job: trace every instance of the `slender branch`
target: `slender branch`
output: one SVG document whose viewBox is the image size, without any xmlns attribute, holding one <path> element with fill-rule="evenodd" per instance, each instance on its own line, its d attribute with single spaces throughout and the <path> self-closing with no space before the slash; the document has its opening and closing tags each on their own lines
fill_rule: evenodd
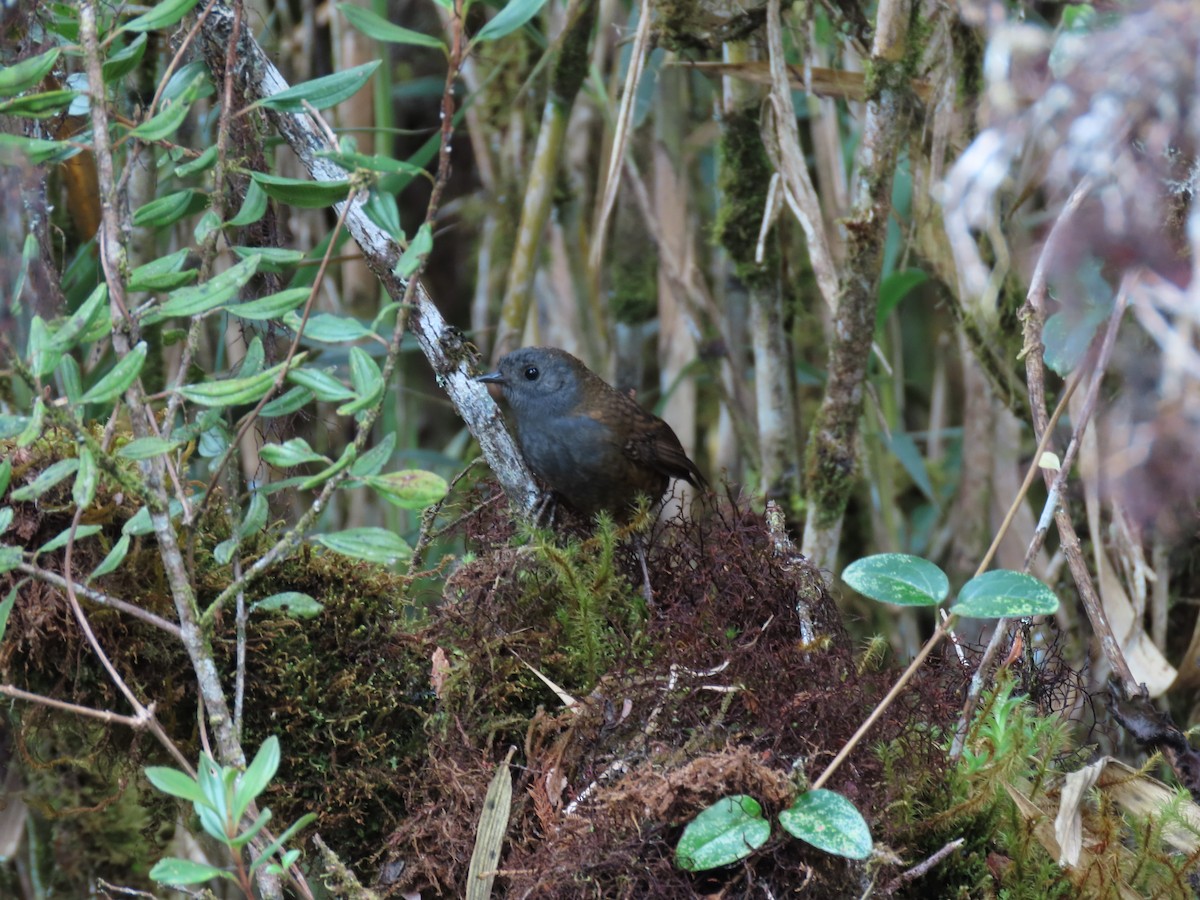
<svg viewBox="0 0 1200 900">
<path fill-rule="evenodd" d="M 171 635 L 177 639 L 181 639 L 181 631 L 177 625 L 141 607 L 78 583 L 74 583 L 69 586 L 78 594 L 95 603 L 112 608 L 139 619 Z M 67 579 L 56 573 L 28 563 L 21 563 L 16 569 L 65 591 L 69 588 Z"/>
<path fill-rule="evenodd" d="M 480 445 L 481 452 L 497 476 L 512 505 L 524 515 L 532 514 L 538 501 L 538 488 L 506 428 L 498 408 L 483 386 L 474 381 L 471 349 L 460 333 L 449 326 L 417 278 L 406 280 L 392 270 L 401 253 L 398 243 L 365 216 L 361 196 L 346 211 L 346 226 L 363 252 L 364 259 L 392 298 L 403 299 L 411 283 L 411 317 L 407 322 L 452 403 Z M 271 122 L 317 181 L 341 180 L 347 174 L 336 164 L 316 154 L 333 148 L 310 116 L 268 111 Z M 289 87 L 253 37 L 244 33 L 237 37 L 237 68 L 233 75 L 240 91 L 251 101 L 268 97 Z M 219 68 L 232 38 L 232 13 L 220 3 L 205 22 L 204 54 L 211 68 Z M 453 123 L 450 116 L 443 123 L 444 130 Z M 448 168 L 448 148 L 442 155 Z M 454 45 L 461 47 L 461 37 Z"/>
</svg>

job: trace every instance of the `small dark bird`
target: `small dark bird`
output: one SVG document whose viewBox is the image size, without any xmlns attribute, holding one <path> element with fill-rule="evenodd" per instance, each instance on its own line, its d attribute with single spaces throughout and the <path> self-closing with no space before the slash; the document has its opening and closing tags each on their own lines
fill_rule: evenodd
<svg viewBox="0 0 1200 900">
<path fill-rule="evenodd" d="M 500 359 L 497 371 L 478 376 L 477 381 L 499 385 L 512 412 L 520 448 L 532 471 L 571 507 L 589 517 L 604 509 L 619 521 L 627 519 L 639 493 L 647 495 L 653 504 L 662 498 L 672 477 L 682 479 L 700 489 L 708 485 L 695 463 L 687 455 L 674 431 L 664 420 L 643 409 L 632 397 L 613 388 L 572 355 L 558 348 L 532 347 L 515 350 Z"/>
</svg>

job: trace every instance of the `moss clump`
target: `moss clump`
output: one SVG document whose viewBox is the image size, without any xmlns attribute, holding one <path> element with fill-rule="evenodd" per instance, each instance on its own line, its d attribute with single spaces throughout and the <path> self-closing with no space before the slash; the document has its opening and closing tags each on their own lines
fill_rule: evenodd
<svg viewBox="0 0 1200 900">
<path fill-rule="evenodd" d="M 715 237 L 729 253 L 734 263 L 737 276 L 752 290 L 758 287 L 771 287 L 776 281 L 778 269 L 778 248 L 776 240 L 767 241 L 763 262 L 759 264 L 755 259 L 763 212 L 766 207 L 767 193 L 773 170 L 762 143 L 757 108 L 729 112 L 723 118 L 721 136 L 718 146 L 719 160 L 719 185 L 723 199 L 715 226 Z"/>
</svg>

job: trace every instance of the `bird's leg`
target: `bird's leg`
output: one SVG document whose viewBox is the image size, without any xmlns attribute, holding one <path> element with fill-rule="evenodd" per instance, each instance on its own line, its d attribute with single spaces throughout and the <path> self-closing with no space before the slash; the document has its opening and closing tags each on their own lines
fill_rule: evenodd
<svg viewBox="0 0 1200 900">
<path fill-rule="evenodd" d="M 654 603 L 653 593 L 650 583 L 643 539 L 641 533 L 633 534 L 633 544 L 640 566 L 643 578 L 643 596 L 647 603 L 648 607 L 652 607 Z"/>
<path fill-rule="evenodd" d="M 553 491 L 548 490 L 544 492 L 535 509 L 533 521 L 535 525 L 541 527 L 552 528 L 555 514 L 557 507 L 557 503 Z M 546 520 L 543 527 L 543 517 Z"/>
</svg>

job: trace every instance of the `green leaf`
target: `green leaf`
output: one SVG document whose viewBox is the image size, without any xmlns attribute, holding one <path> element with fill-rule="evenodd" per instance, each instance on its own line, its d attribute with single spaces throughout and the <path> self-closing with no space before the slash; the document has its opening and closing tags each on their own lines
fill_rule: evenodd
<svg viewBox="0 0 1200 900">
<path fill-rule="evenodd" d="M 790 807 L 779 814 L 780 825 L 792 835 L 828 853 L 856 860 L 866 859 L 872 851 L 873 843 L 867 823 L 849 800 L 830 790 L 818 789 L 803 794 Z"/>
<path fill-rule="evenodd" d="M 11 507 L 5 506 L 0 509 L 0 535 L 4 534 L 11 525 L 14 515 L 13 511 Z"/>
<path fill-rule="evenodd" d="M 328 108 L 349 98 L 364 86 L 382 61 L 375 60 L 358 66 L 326 76 L 320 77 L 291 87 L 259 101 L 258 105 L 281 112 L 304 113 L 307 104 L 318 110 Z"/>
<path fill-rule="evenodd" d="M 81 446 L 78 453 L 79 465 L 73 486 L 72 497 L 73 501 L 78 508 L 85 509 L 91 505 L 99 482 L 99 471 L 93 454 L 87 446 Z"/>
<path fill-rule="evenodd" d="M 259 256 L 252 256 L 217 275 L 200 285 L 180 288 L 174 291 L 162 305 L 147 312 L 141 320 L 146 324 L 152 324 L 171 317 L 189 317 L 206 313 L 231 301 L 251 278 L 256 274 L 260 260 Z"/>
<path fill-rule="evenodd" d="M 127 46 L 108 57 L 102 65 L 102 79 L 106 84 L 119 80 L 137 68 L 144 54 L 147 44 L 145 33 L 139 33 L 135 39 Z"/>
<path fill-rule="evenodd" d="M 21 257 L 21 261 L 13 282 L 9 309 L 15 313 L 20 307 L 21 298 L 27 278 L 30 266 L 40 253 L 40 249 L 37 237 L 32 232 L 25 237 Z M 6 159 L 7 153 L 3 144 L 0 144 L 0 166 L 9 164 Z M 0 139 L 9 135 L 0 134 Z"/>
<path fill-rule="evenodd" d="M 265 363 L 265 349 L 260 336 L 256 335 L 252 340 L 239 366 L 235 377 L 243 378 L 259 374 L 262 370 Z"/>
<path fill-rule="evenodd" d="M 491 41 L 504 37 L 520 28 L 530 21 L 540 11 L 546 0 L 509 0 L 505 7 L 480 30 L 474 40 L 478 42 Z"/>
<path fill-rule="evenodd" d="M 686 871 L 701 871 L 730 864 L 744 858 L 766 842 L 770 835 L 770 824 L 763 818 L 760 804 L 749 795 L 736 795 L 721 799 L 701 812 L 687 825 L 676 848 L 676 864 Z"/>
<path fill-rule="evenodd" d="M 918 488 L 930 501 L 936 503 L 933 486 L 924 459 L 911 435 L 906 432 L 894 430 L 885 436 L 887 447 L 900 463 Z"/>
<path fill-rule="evenodd" d="M 372 357 L 359 347 L 352 347 L 350 351 L 350 368 L 351 380 L 358 399 L 337 408 L 338 415 L 352 415 L 375 404 L 384 393 L 384 384 L 381 372 Z"/>
<path fill-rule="evenodd" d="M 80 403 L 107 403 L 126 391 L 138 377 L 147 357 L 147 343 L 143 340 L 117 362 L 109 372 L 86 392 L 81 399 Z"/>
<path fill-rule="evenodd" d="M 251 605 L 250 610 L 281 611 L 294 618 L 311 618 L 321 613 L 325 607 L 308 594 L 291 591 L 274 594 L 256 602 Z"/>
<path fill-rule="evenodd" d="M 33 371 L 38 377 L 42 377 L 54 371 L 58 365 L 63 355 L 62 351 L 56 349 L 53 345 L 51 333 L 45 322 L 40 316 L 34 315 L 30 321 L 30 332 L 28 342 L 28 354 Z"/>
<path fill-rule="evenodd" d="M 40 119 L 48 118 L 66 112 L 74 99 L 81 94 L 77 91 L 64 89 L 28 94 L 0 103 L 0 114 Z"/>
<path fill-rule="evenodd" d="M 0 463 L 0 498 L 6 493 L 11 480 L 12 468 L 11 459 L 5 457 Z"/>
<path fill-rule="evenodd" d="M 125 24 L 124 30 L 136 32 L 142 32 L 166 28 L 177 23 L 197 4 L 198 0 L 166 0 L 155 5 L 150 10 Z"/>
<path fill-rule="evenodd" d="M 1109 311 L 1095 306 L 1089 306 L 1081 313 L 1077 310 L 1055 312 L 1047 319 L 1043 328 L 1044 359 L 1047 366 L 1064 378 L 1079 365 L 1092 342 L 1098 329 L 1109 318 Z"/>
<path fill-rule="evenodd" d="M 53 48 L 39 55 L 31 57 L 6 67 L 0 68 L 0 97 L 13 96 L 36 86 L 55 66 L 60 55 L 60 48 Z"/>
<path fill-rule="evenodd" d="M 314 535 L 311 539 L 333 551 L 346 556 L 384 565 L 392 565 L 411 556 L 411 549 L 405 541 L 393 532 L 379 527 L 368 526 L 331 533 Z"/>
<path fill-rule="evenodd" d="M 218 149 L 216 145 L 211 145 L 194 159 L 175 168 L 175 176 L 179 178 L 185 178 L 208 169 L 215 164 L 218 154 Z"/>
<path fill-rule="evenodd" d="M 155 864 L 149 872 L 149 877 L 158 883 L 176 885 L 187 885 L 201 883 L 216 878 L 223 878 L 233 881 L 237 880 L 231 873 L 207 864 L 176 858 L 164 858 Z"/>
<path fill-rule="evenodd" d="M 0 574 L 13 570 L 23 562 L 23 554 L 21 548 L 7 545 L 0 545 Z"/>
<path fill-rule="evenodd" d="M 431 225 L 427 222 L 421 225 L 417 233 L 404 251 L 393 270 L 395 274 L 402 278 L 407 278 L 414 274 L 421 266 L 431 250 L 433 245 Z"/>
<path fill-rule="evenodd" d="M 297 287 L 283 290 L 252 301 L 229 306 L 225 309 L 229 314 L 245 319 L 257 321 L 272 320 L 292 311 L 306 300 L 311 293 L 311 289 L 307 287 Z"/>
<path fill-rule="evenodd" d="M 62 548 L 66 546 L 70 537 L 71 530 L 69 526 L 37 549 L 37 553 L 49 553 Z M 103 526 L 93 524 L 91 525 L 79 525 L 75 531 L 75 539 L 76 543 L 101 531 Z"/>
<path fill-rule="evenodd" d="M 280 273 L 295 266 L 304 260 L 305 255 L 302 251 L 275 247 L 253 247 L 236 246 L 232 248 L 233 252 L 241 258 L 246 258 L 251 255 L 258 254 L 263 258 L 260 264 L 260 272 Z"/>
<path fill-rule="evenodd" d="M 983 618 L 1013 618 L 1056 614 L 1059 603 L 1058 598 L 1048 586 L 1031 575 L 1009 570 L 992 570 L 972 579 L 959 590 L 958 598 L 951 611 L 960 617 Z"/>
<path fill-rule="evenodd" d="M 260 456 L 270 464 L 278 468 L 287 468 L 310 462 L 316 462 L 329 463 L 329 459 L 313 450 L 306 440 L 300 437 L 295 437 L 281 444 L 266 444 L 260 450 Z"/>
<path fill-rule="evenodd" d="M 11 491 L 10 502 L 26 502 L 34 500 L 43 495 L 78 470 L 80 464 L 78 458 L 71 458 L 61 460 L 49 466 L 37 475 L 34 481 L 18 489 Z"/>
<path fill-rule="evenodd" d="M 281 757 L 278 738 L 273 735 L 267 738 L 260 747 L 253 760 L 239 780 L 232 810 L 234 820 L 240 819 L 252 801 L 264 791 L 277 771 Z"/>
<path fill-rule="evenodd" d="M 31 417 L 6 414 L 0 413 L 0 439 L 8 439 L 19 435 L 28 425 Z"/>
<path fill-rule="evenodd" d="M 357 452 L 355 447 L 353 443 L 347 445 L 339 459 L 324 469 L 300 481 L 297 487 L 303 490 L 308 490 L 322 485 L 334 475 L 353 463 Z"/>
<path fill-rule="evenodd" d="M 246 538 L 262 530 L 266 525 L 269 509 L 266 496 L 261 492 L 256 491 L 251 497 L 248 508 L 238 531 L 240 537 Z"/>
<path fill-rule="evenodd" d="M 145 769 L 145 774 L 152 785 L 160 791 L 169 795 L 195 803 L 205 804 L 207 801 L 197 781 L 190 776 L 183 772 L 169 767 L 152 766 Z"/>
<path fill-rule="evenodd" d="M 153 200 L 143 205 L 133 213 L 132 220 L 135 226 L 150 228 L 163 228 L 203 209 L 208 205 L 208 196 L 202 192 L 192 189 L 184 189 Z"/>
<path fill-rule="evenodd" d="M 68 351 L 73 348 L 82 335 L 86 333 L 97 320 L 101 318 L 108 320 L 108 293 L 106 284 L 102 281 L 71 316 L 51 335 L 50 344 L 55 350 Z M 105 331 L 109 330 L 106 324 Z"/>
<path fill-rule="evenodd" d="M 251 180 L 241 207 L 236 216 L 226 224 L 239 228 L 248 226 L 260 220 L 267 210 L 268 197 L 257 181 Z"/>
<path fill-rule="evenodd" d="M 109 574 L 117 568 L 123 561 L 128 552 L 131 540 L 130 534 L 123 534 L 122 536 L 88 578 L 89 583 L 92 579 Z"/>
<path fill-rule="evenodd" d="M 4 637 L 8 620 L 18 594 L 18 589 L 24 584 L 25 580 L 21 580 L 11 588 L 5 598 L 0 604 L 0 642 L 2 642 Z"/>
<path fill-rule="evenodd" d="M 379 443 L 356 460 L 351 469 L 351 475 L 356 478 L 362 478 L 378 474 L 390 457 L 394 449 L 396 441 L 396 435 L 395 431 L 389 431 Z"/>
<path fill-rule="evenodd" d="M 328 372 L 311 369 L 294 369 L 288 373 L 288 380 L 311 390 L 322 402 L 336 402 L 351 399 L 355 396 L 353 392 Z"/>
<path fill-rule="evenodd" d="M 268 861 L 294 834 L 317 819 L 316 813 L 307 813 L 301 817 L 290 827 L 273 841 L 263 850 L 262 854 L 253 861 L 250 868 L 251 874 Z M 290 850 L 287 856 L 292 855 Z"/>
<path fill-rule="evenodd" d="M 65 141 L 57 141 L 27 137 L 19 135 L 0 133 L 0 165 L 16 166 L 26 160 L 32 165 L 36 166 L 48 163 L 60 163 L 82 152 L 82 148 Z M 18 291 L 13 297 L 20 296 Z"/>
<path fill-rule="evenodd" d="M 192 99 L 185 96 L 172 102 L 164 103 L 159 111 L 152 117 L 136 127 L 130 132 L 130 136 L 148 142 L 161 141 L 173 134 L 182 124 L 191 108 Z"/>
<path fill-rule="evenodd" d="M 267 403 L 260 412 L 260 417 L 268 418 L 292 414 L 305 406 L 315 398 L 314 393 L 306 388 L 297 386 L 292 388 L 282 395 Z"/>
<path fill-rule="evenodd" d="M 895 272 L 882 279 L 878 291 L 879 299 L 877 315 L 877 327 L 883 324 L 895 309 L 915 288 L 928 281 L 928 275 L 921 269 L 907 269 Z"/>
<path fill-rule="evenodd" d="M 304 328 L 304 338 L 315 342 L 340 344 L 355 341 L 374 334 L 356 319 L 327 313 L 317 313 L 309 316 Z M 293 330 L 300 330 L 301 316 L 294 312 L 283 316 L 282 322 Z"/>
<path fill-rule="evenodd" d="M 446 53 L 447 48 L 444 42 L 438 38 L 396 25 L 371 11 L 348 3 L 338 3 L 337 7 L 355 29 L 367 36 L 381 42 L 420 46 L 439 49 Z"/>
<path fill-rule="evenodd" d="M 38 396 L 27 425 L 17 437 L 16 442 L 17 447 L 22 448 L 28 447 L 40 437 L 43 432 L 46 409 L 42 397 Z"/>
<path fill-rule="evenodd" d="M 886 553 L 871 556 L 855 561 L 842 572 L 842 580 L 857 592 L 880 602 L 912 606 L 936 606 L 949 594 L 949 583 L 945 573 L 933 563 L 909 554 Z"/>
<path fill-rule="evenodd" d="M 363 481 L 378 493 L 382 498 L 399 507 L 415 510 L 422 510 L 442 499 L 448 491 L 448 485 L 445 479 L 432 472 L 414 469 L 397 471 L 386 475 L 365 477 Z"/>
<path fill-rule="evenodd" d="M 128 290 L 132 292 L 148 291 L 162 291 L 171 290 L 193 281 L 200 273 L 194 268 L 185 270 L 189 252 L 188 247 L 181 250 L 135 268 L 130 274 Z"/>
<path fill-rule="evenodd" d="M 149 459 L 174 450 L 186 443 L 180 440 L 169 440 L 154 436 L 149 436 L 144 438 L 136 439 L 124 445 L 118 450 L 116 455 L 122 458 L 133 460 L 140 460 Z"/>
<path fill-rule="evenodd" d="M 351 187 L 350 180 L 324 181 L 315 181 L 287 178 L 255 172 L 252 177 L 270 197 L 280 202 L 300 208 L 324 208 L 346 199 Z"/>
<path fill-rule="evenodd" d="M 321 158 L 329 159 L 348 171 L 362 170 L 412 176 L 423 176 L 427 174 L 424 168 L 408 162 L 377 155 L 367 155 L 355 152 L 343 151 L 321 151 L 316 155 Z"/>
<path fill-rule="evenodd" d="M 216 407 L 223 407 L 247 404 L 256 402 L 271 389 L 278 374 L 286 363 L 285 362 L 250 377 L 230 379 L 185 386 L 178 389 L 179 393 L 188 400 L 201 406 Z M 292 365 L 299 365 L 306 354 L 302 353 L 293 358 Z"/>
</svg>

